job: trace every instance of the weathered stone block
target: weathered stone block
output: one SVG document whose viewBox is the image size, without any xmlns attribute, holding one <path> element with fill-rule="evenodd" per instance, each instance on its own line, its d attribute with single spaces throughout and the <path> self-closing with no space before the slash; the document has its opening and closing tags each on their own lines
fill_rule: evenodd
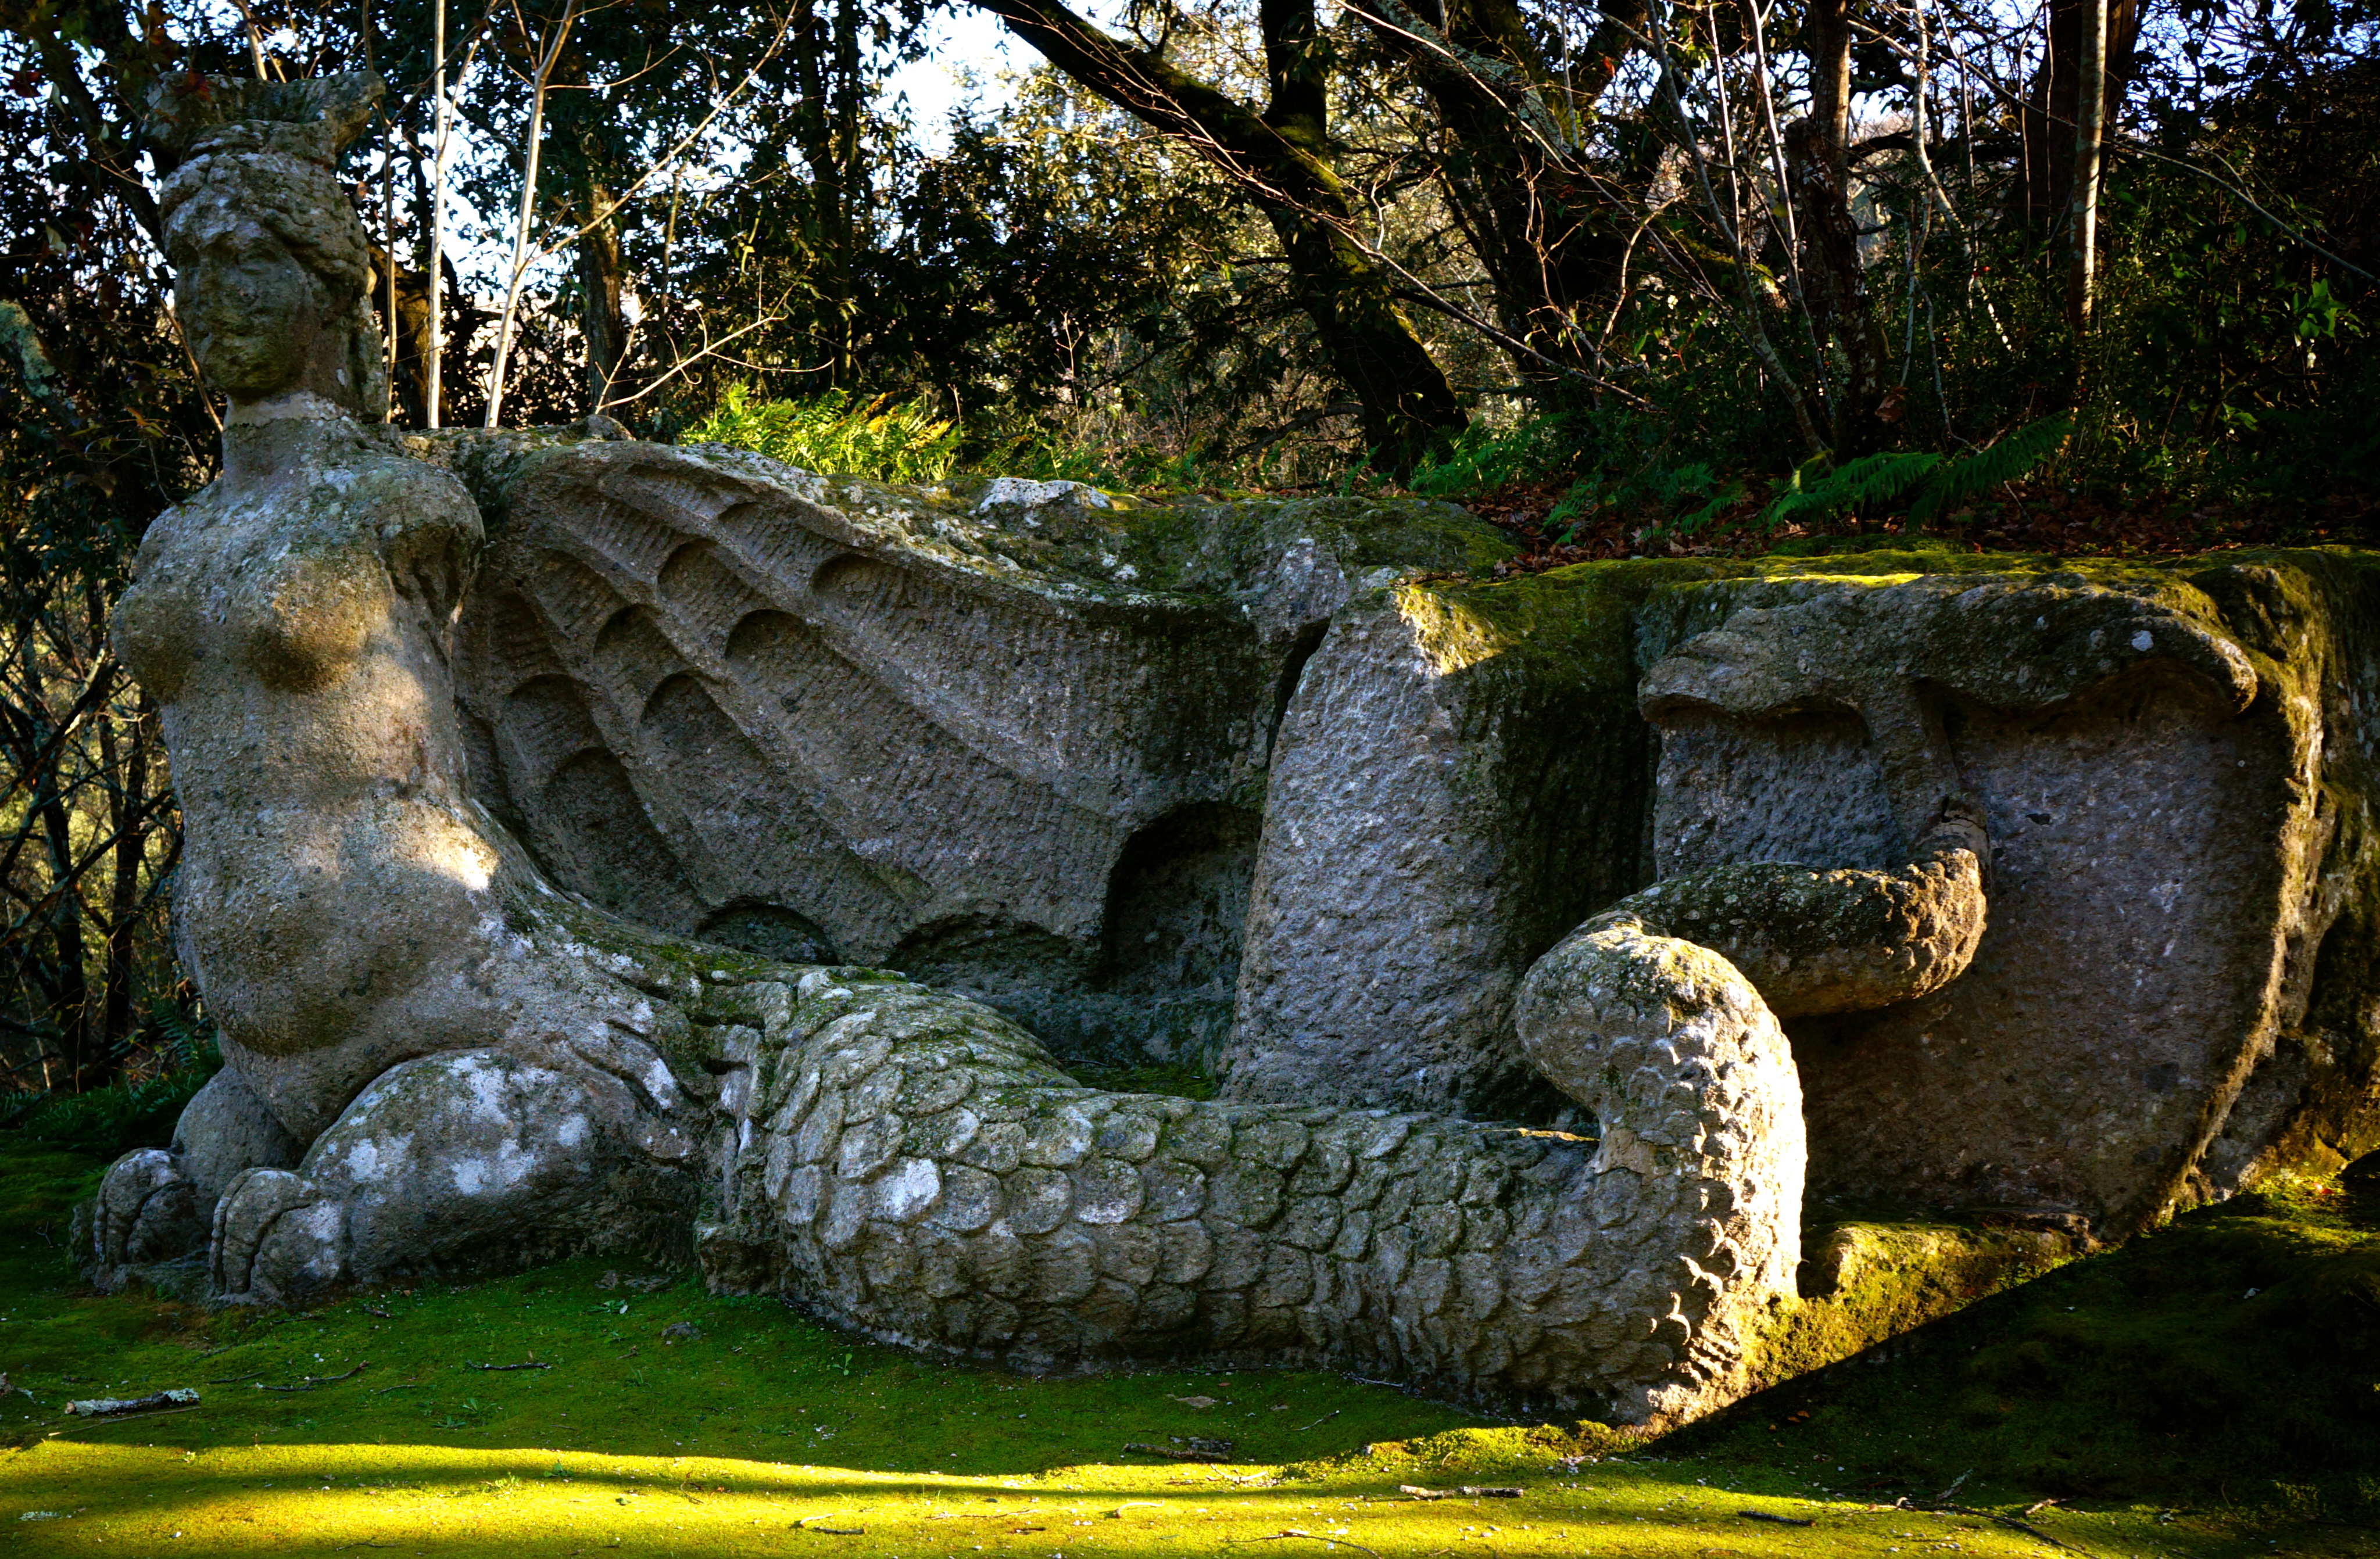
<svg viewBox="0 0 2380 1559">
<path fill-rule="evenodd" d="M 1008 1227 L 1022 1234 L 1048 1234 L 1065 1221 L 1074 1205 L 1073 1181 L 1059 1170 L 1024 1167 L 1007 1177 Z"/>
<path fill-rule="evenodd" d="M 1912 579 L 1801 577 L 1722 581 L 1675 593 L 1652 614 L 1647 650 L 1646 707 L 1662 735 L 1655 852 L 1664 873 L 1725 861 L 1809 860 L 1871 867 L 1899 850 L 1908 824 L 1894 812 L 1894 754 L 1861 713 L 1852 666 L 1877 668 L 1923 695 L 1994 840 L 1987 928 L 1964 976 L 1922 1000 L 1791 1023 L 1812 1134 L 1811 1190 L 1822 1200 L 2019 1210 L 2120 1236 L 2177 1202 L 2228 1192 L 2266 1161 L 2343 1156 L 2380 1128 L 2336 1061 L 2318 1081 L 2308 1054 L 2375 1056 L 2372 1041 L 2330 1027 L 2372 965 L 2321 951 L 2333 936 L 2362 937 L 2356 907 L 2380 888 L 2380 858 L 2367 842 L 2374 775 L 2360 710 L 2371 700 L 2370 606 L 2380 574 L 2356 554 L 2319 551 L 2204 565 L 1954 572 Z"/>
</svg>

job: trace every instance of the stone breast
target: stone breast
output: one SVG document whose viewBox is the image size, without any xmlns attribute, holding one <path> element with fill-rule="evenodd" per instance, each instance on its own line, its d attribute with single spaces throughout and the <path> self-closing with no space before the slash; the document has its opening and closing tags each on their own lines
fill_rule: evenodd
<svg viewBox="0 0 2380 1559">
<path fill-rule="evenodd" d="M 302 536 L 296 540 L 272 517 L 203 497 L 160 523 L 166 532 L 143 558 L 140 578 L 118 603 L 113 636 L 119 655 L 152 694 L 168 704 L 178 697 L 192 669 L 201 660 L 226 655 L 274 691 L 310 693 L 329 686 L 354 670 L 374 628 L 388 618 L 392 594 L 386 571 L 368 536 Z"/>
</svg>

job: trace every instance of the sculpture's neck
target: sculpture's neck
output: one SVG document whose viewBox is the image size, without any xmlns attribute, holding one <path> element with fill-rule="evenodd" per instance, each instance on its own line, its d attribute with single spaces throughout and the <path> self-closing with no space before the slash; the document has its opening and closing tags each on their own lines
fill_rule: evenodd
<svg viewBox="0 0 2380 1559">
<path fill-rule="evenodd" d="M 238 486 L 268 479 L 274 472 L 295 466 L 318 465 L 330 450 L 357 441 L 361 430 L 345 409 L 324 397 L 307 391 L 296 391 L 257 402 L 233 405 L 226 416 L 223 434 L 225 477 Z"/>
</svg>

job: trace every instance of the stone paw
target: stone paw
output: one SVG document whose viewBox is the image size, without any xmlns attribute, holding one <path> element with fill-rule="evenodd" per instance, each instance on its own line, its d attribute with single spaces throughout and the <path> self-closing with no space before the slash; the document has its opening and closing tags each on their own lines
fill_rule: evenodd
<svg viewBox="0 0 2380 1559">
<path fill-rule="evenodd" d="M 141 1268 L 174 1261 L 205 1248 L 207 1233 L 200 1189 L 184 1173 L 176 1156 L 159 1149 L 142 1149 L 123 1156 L 105 1175 L 89 1219 L 90 1245 L 81 1254 L 95 1286 L 110 1293 L 120 1287 Z"/>
<path fill-rule="evenodd" d="M 210 1254 L 210 1275 L 213 1290 L 229 1303 L 276 1304 L 330 1287 L 348 1278 L 346 1208 L 341 1202 L 326 1197 L 309 1179 L 283 1169 L 251 1169 L 234 1178 L 216 1207 Z"/>
<path fill-rule="evenodd" d="M 309 1148 L 296 1171 L 249 1168 L 227 1184 L 214 1219 L 212 1258 L 214 1287 L 229 1302 L 277 1304 L 339 1284 L 365 1286 L 482 1274 L 597 1247 L 662 1250 L 691 1223 L 697 1184 L 678 1162 L 686 1156 L 685 1128 L 646 1108 L 620 1079 L 578 1064 L 552 1068 L 494 1050 L 443 1054 L 402 1063 L 375 1080 Z"/>
</svg>

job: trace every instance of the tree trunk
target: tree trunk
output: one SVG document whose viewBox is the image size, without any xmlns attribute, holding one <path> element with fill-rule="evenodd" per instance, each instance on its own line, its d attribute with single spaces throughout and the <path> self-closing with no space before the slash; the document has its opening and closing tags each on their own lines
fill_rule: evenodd
<svg viewBox="0 0 2380 1559">
<path fill-rule="evenodd" d="M 619 403 L 630 389 L 624 383 L 628 332 L 623 310 L 624 269 L 615 198 L 609 180 L 619 162 L 612 138 L 614 131 L 590 85 L 585 45 L 588 34 L 582 28 L 579 43 L 565 53 L 552 73 L 554 85 L 565 89 L 549 109 L 554 128 L 547 151 L 560 181 L 572 196 L 572 215 L 581 228 L 575 245 L 576 275 L 581 293 L 581 332 L 585 353 L 586 414 L 593 415 Z"/>
<path fill-rule="evenodd" d="M 1811 105 L 1808 121 L 1815 131 L 1816 144 L 1831 183 L 1838 188 L 1847 188 L 1849 177 L 1849 127 L 1852 32 L 1849 17 L 1849 0 L 1811 0 L 1804 16 L 1809 59 Z"/>
<path fill-rule="evenodd" d="M 103 717 L 98 723 L 103 768 L 118 780 L 110 795 L 110 820 L 115 836 L 108 922 L 105 929 L 107 960 L 101 1036 L 103 1051 L 112 1055 L 133 1033 L 137 967 L 137 927 L 142 898 L 142 869 L 145 853 L 152 707 L 145 693 L 140 699 L 128 746 L 117 743 L 113 721 Z"/>
<path fill-rule="evenodd" d="M 431 172 L 427 224 L 428 259 L 424 268 L 433 279 L 429 297 L 429 349 L 426 355 L 428 427 L 433 429 L 446 426 L 443 371 L 446 340 L 443 293 L 436 284 L 444 268 L 444 203 L 454 115 L 446 77 L 446 0 L 432 0 L 435 17 L 432 91 Z"/>
<path fill-rule="evenodd" d="M 1602 24 L 1564 71 L 1550 67 L 1512 0 L 1419 0 L 1412 6 L 1387 0 L 1373 23 L 1377 41 L 1414 70 L 1462 154 L 1441 163 L 1440 179 L 1490 283 L 1499 325 L 1525 349 L 1514 352 L 1515 368 L 1525 377 L 1543 378 L 1552 366 L 1590 368 L 1594 353 L 1580 326 L 1581 315 L 1607 312 L 1626 251 L 1626 227 L 1589 193 L 1608 171 L 1583 167 L 1582 116 L 1610 83 L 1647 23 L 1645 0 L 1605 0 Z M 1641 134 L 1621 152 L 1620 183 L 1638 191 L 1650 185 L 1658 169 L 1658 143 Z"/>
<path fill-rule="evenodd" d="M 1320 35 L 1312 0 L 1260 0 L 1259 22 L 1265 46 L 1269 101 L 1262 121 L 1307 154 L 1320 159 L 1330 154 L 1326 72 L 1320 48 Z"/>
<path fill-rule="evenodd" d="M 627 329 L 622 308 L 623 263 L 610 191 L 599 182 L 588 186 L 588 227 L 577 242 L 577 270 L 583 298 L 582 331 L 586 347 L 587 412 L 604 412 L 623 393 L 621 382 L 627 344 Z"/>
<path fill-rule="evenodd" d="M 1381 469 L 1400 476 L 1411 472 L 1440 430 L 1462 426 L 1465 417 L 1450 386 L 1372 263 L 1333 224 L 1288 208 L 1268 212 L 1292 272 L 1293 290 L 1304 311 L 1314 320 L 1335 370 L 1360 408 L 1360 418 L 1372 460 Z"/>
<path fill-rule="evenodd" d="M 431 374 L 433 343 L 431 291 L 427 280 L 420 280 L 418 296 L 418 321 L 411 371 L 414 392 L 407 409 L 415 426 L 426 428 L 443 424 L 443 376 Z M 434 188 L 424 164 L 422 148 L 416 139 L 410 170 L 416 212 L 417 260 L 413 277 L 427 279 L 435 267 L 452 264 L 441 247 L 434 253 L 431 238 Z M 442 308 L 437 335 L 448 337 L 443 344 L 451 344 L 451 310 Z M 402 272 L 399 284 L 399 313 L 402 320 L 409 308 Z M 450 303 L 456 289 L 451 285 L 438 301 L 443 305 Z M 431 405 L 433 383 L 442 391 L 439 406 Z"/>
<path fill-rule="evenodd" d="M 1889 345 L 1870 307 L 1850 197 L 1849 127 L 1852 33 L 1848 0 L 1813 0 L 1804 16 L 1811 72 L 1811 113 L 1784 128 L 1785 171 L 1799 241 L 1803 292 L 1819 342 L 1833 342 L 1840 355 L 1842 375 L 1829 397 L 1831 451 L 1838 462 L 1875 452 L 1885 441 L 1888 427 L 1877 416 L 1888 372 Z"/>
<path fill-rule="evenodd" d="M 2074 151 L 2070 175 L 2070 263 L 2067 309 L 2075 355 L 2073 399 L 2079 402 L 2082 393 L 2084 343 L 2092 321 L 2096 260 L 2096 234 L 2107 78 L 2108 0 L 2082 0 L 2082 15 L 2079 33 Z"/>
<path fill-rule="evenodd" d="M 1298 300 L 1332 346 L 1333 364 L 1361 408 L 1368 441 L 1377 449 L 1409 440 L 1408 426 L 1427 426 L 1432 408 L 1410 395 L 1401 374 L 1401 342 L 1418 343 L 1392 303 L 1364 284 L 1377 273 L 1371 262 L 1324 222 L 1284 209 L 1268 213 L 1290 266 Z M 1312 0 L 1262 0 L 1259 18 L 1265 40 L 1269 101 L 1261 120 L 1286 142 L 1318 163 L 1330 153 L 1326 81 Z"/>
<path fill-rule="evenodd" d="M 34 804 L 42 822 L 50 868 L 50 924 L 56 957 L 52 990 L 55 1015 L 67 1056 L 70 1091 L 79 1094 L 103 1082 L 103 1048 L 95 1037 L 82 907 L 76 888 L 70 815 L 52 783 L 45 780 Z"/>
<path fill-rule="evenodd" d="M 857 377 L 853 276 L 856 224 L 852 208 L 854 177 L 858 166 L 859 96 L 856 0 L 828 0 L 834 13 L 821 20 L 815 0 L 798 0 L 789 42 L 798 95 L 793 109 L 794 136 L 808 171 L 804 278 L 811 294 L 811 329 L 831 385 L 848 388 Z"/>
<path fill-rule="evenodd" d="M 429 288 L 426 272 L 397 267 L 395 276 L 396 314 L 394 321 L 388 320 L 391 256 L 375 246 L 369 250 L 375 277 L 372 297 L 375 312 L 382 316 L 383 329 L 393 332 L 396 344 L 395 372 L 391 376 L 401 420 L 414 427 L 427 427 L 429 324 Z"/>
<path fill-rule="evenodd" d="M 836 356 L 838 382 L 855 381 L 858 375 L 856 319 L 858 310 L 854 279 L 858 267 L 861 207 L 868 197 L 869 182 L 863 166 L 861 142 L 863 82 L 858 36 L 861 0 L 836 0 L 834 16 L 833 157 L 837 171 L 836 200 L 828 232 L 833 262 L 837 310 L 831 343 Z"/>
<path fill-rule="evenodd" d="M 2051 0 L 2046 66 L 2036 74 L 2022 113 L 2024 149 L 2017 216 L 2036 241 L 2048 241 L 2071 216 L 2076 148 L 2079 130 L 2078 96 L 2082 87 L 2085 21 L 2095 9 L 2107 29 L 2100 47 L 2102 89 L 2100 133 L 2103 139 L 2117 117 L 2134 69 L 2141 18 L 2137 0 Z"/>
<path fill-rule="evenodd" d="M 53 749 L 57 712 L 51 705 L 34 634 L 24 634 L 18 655 L 23 703 L 11 721 L 18 749 L 12 755 L 20 767 L 40 766 L 30 783 L 29 812 L 40 828 L 48 879 L 22 897 L 30 911 L 41 912 L 55 956 L 45 969 L 29 955 L 25 960 L 47 998 L 64 1052 L 69 1092 L 80 1093 L 92 1084 L 100 1065 L 91 1033 L 92 1013 L 81 902 L 76 893 L 75 848 L 71 813 L 60 786 L 60 753 Z M 29 924 L 29 935 L 40 934 Z"/>
<path fill-rule="evenodd" d="M 1125 44 L 1086 22 L 1054 0 L 974 0 L 1073 79 L 1160 131 L 1179 139 L 1242 183 L 1267 215 L 1281 240 L 1300 304 L 1314 320 L 1331 366 L 1362 408 L 1364 432 L 1376 464 L 1394 475 L 1408 472 L 1439 433 L 1464 423 L 1463 407 L 1402 308 L 1393 281 L 1353 236 L 1360 225 L 1352 201 L 1324 153 L 1328 144 L 1314 90 L 1320 68 L 1306 40 L 1314 36 L 1311 0 L 1278 0 L 1266 7 L 1269 76 L 1289 87 L 1279 127 L 1220 91 L 1190 77 L 1160 54 Z"/>
<path fill-rule="evenodd" d="M 58 765 L 52 761 L 35 782 L 30 805 L 42 827 L 48 868 L 48 925 L 55 956 L 49 985 L 52 1006 L 67 1061 L 70 1091 L 79 1094 L 96 1084 L 102 1058 L 94 1043 L 88 961 L 81 902 L 76 891 L 76 864 L 71 815 L 58 786 Z M 33 659 L 30 634 L 23 665 L 30 709 L 46 726 L 43 678 Z M 34 750 L 46 746 L 53 732 L 37 726 Z"/>
</svg>

